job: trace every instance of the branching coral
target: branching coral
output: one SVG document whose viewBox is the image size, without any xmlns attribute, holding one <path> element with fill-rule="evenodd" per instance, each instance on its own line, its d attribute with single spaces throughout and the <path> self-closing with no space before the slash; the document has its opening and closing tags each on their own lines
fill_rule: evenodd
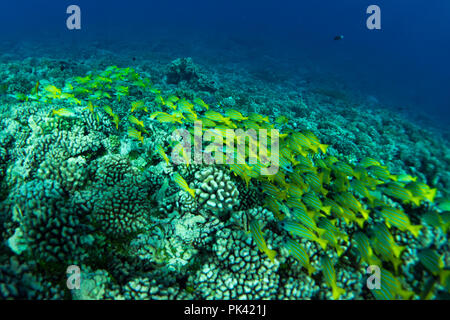
<svg viewBox="0 0 450 320">
<path fill-rule="evenodd" d="M 17 255 L 40 263 L 45 271 L 58 262 L 61 268 L 70 262 L 83 264 L 88 285 L 99 284 L 98 292 L 88 286 L 74 298 L 174 299 L 178 298 L 283 299 L 293 296 L 299 298 L 372 298 L 371 294 L 362 289 L 363 277 L 361 270 L 371 261 L 377 261 L 383 270 L 390 270 L 405 284 L 389 290 L 387 297 L 399 297 L 408 289 L 416 296 L 427 275 L 416 255 L 420 248 L 433 246 L 439 259 L 443 259 L 448 248 L 443 235 L 446 228 L 445 215 L 433 205 L 437 191 L 413 176 L 392 173 L 386 166 L 372 158 L 357 158 L 358 143 L 367 142 L 377 132 L 359 136 L 340 128 L 347 138 L 332 140 L 340 151 L 351 150 L 350 155 L 342 155 L 322 143 L 300 120 L 293 125 L 283 115 L 273 119 L 258 113 L 243 114 L 237 110 L 215 110 L 198 97 L 166 95 L 131 68 L 109 67 L 103 71 L 69 79 L 59 88 L 48 82 L 29 96 L 18 95 L 19 99 L 32 101 L 27 121 L 21 122 L 19 114 L 1 124 L 17 134 L 17 140 L 10 136 L 7 143 L 14 142 L 15 150 L 0 148 L 0 177 L 3 162 L 11 157 L 14 164 L 7 169 L 6 180 L 11 191 L 3 206 L 8 214 L 1 218 L 3 235 L 7 235 L 9 246 Z M 169 135 L 177 126 L 192 132 L 196 120 L 225 139 L 227 130 L 266 130 L 269 145 L 251 134 L 245 139 L 235 136 L 213 152 L 226 151 L 243 141 L 254 142 L 259 152 L 255 162 L 202 165 L 193 163 L 174 164 L 171 153 L 180 141 L 170 141 Z M 175 62 L 169 67 L 167 81 L 202 86 L 203 78 L 188 59 Z M 22 296 L 13 271 L 3 268 L 0 273 L 13 287 L 1 287 L 6 296 Z M 437 215 L 435 228 L 418 226 L 425 207 Z M 262 173 L 269 166 L 263 154 L 279 159 L 278 170 L 269 174 Z M 249 160 L 250 152 L 244 142 L 244 154 L 238 154 L 239 160 Z M 191 151 L 183 146 L 180 155 L 189 163 Z M 221 104 L 230 107 L 238 104 L 234 98 L 226 98 Z M 437 175 L 434 164 L 422 169 Z M 335 294 L 338 287 L 352 288 L 348 292 Z M 332 124 L 321 123 L 322 129 L 331 131 Z M 330 261 L 335 268 L 324 268 L 323 261 Z M 423 272 L 421 277 L 410 276 L 419 269 Z M 52 106 L 62 104 L 60 109 L 48 110 Z M 400 149 L 402 156 L 407 156 L 407 151 Z M 33 288 L 29 288 L 30 296 L 34 297 Z M 44 105 L 42 111 L 34 105 Z"/>
</svg>

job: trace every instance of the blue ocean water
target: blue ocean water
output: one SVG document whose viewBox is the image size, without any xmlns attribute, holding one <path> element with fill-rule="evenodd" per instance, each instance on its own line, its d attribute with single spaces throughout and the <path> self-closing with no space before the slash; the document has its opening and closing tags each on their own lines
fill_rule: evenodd
<svg viewBox="0 0 450 320">
<path fill-rule="evenodd" d="M 194 53 L 188 46 L 181 48 L 180 54 L 198 56 L 203 53 L 220 56 L 222 52 L 233 52 L 233 58 L 251 63 L 266 55 L 273 57 L 273 69 L 281 61 L 300 66 L 306 62 L 314 64 L 325 73 L 329 73 L 348 84 L 350 88 L 358 90 L 419 119 L 429 118 L 435 124 L 448 127 L 450 108 L 450 60 L 450 3 L 438 0 L 426 1 L 319 1 L 205 1 L 141 1 L 137 0 L 121 1 L 60 1 L 42 0 L 32 1 L 21 0 L 17 1 L 2 1 L 0 13 L 0 38 L 7 38 L 18 42 L 29 39 L 45 42 L 56 41 L 81 45 L 85 41 L 94 39 L 100 42 L 120 42 L 123 47 L 130 40 L 138 41 L 144 48 L 162 36 L 174 43 L 174 54 L 180 47 L 175 43 L 205 40 L 203 50 L 198 44 Z M 82 31 L 70 31 L 65 27 L 66 9 L 71 4 L 79 5 L 82 11 Z M 381 8 L 381 30 L 370 30 L 366 29 L 367 7 L 374 4 Z M 346 37 L 341 41 L 333 41 L 334 36 L 342 34 Z"/>
</svg>

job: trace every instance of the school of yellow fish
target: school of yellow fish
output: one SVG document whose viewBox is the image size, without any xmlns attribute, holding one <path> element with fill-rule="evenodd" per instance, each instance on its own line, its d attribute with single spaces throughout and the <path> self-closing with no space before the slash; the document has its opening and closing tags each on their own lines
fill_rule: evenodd
<svg viewBox="0 0 450 320">
<path fill-rule="evenodd" d="M 434 202 L 437 190 L 409 175 L 392 173 L 378 161 L 368 157 L 354 163 L 349 163 L 327 153 L 328 146 L 322 143 L 310 130 L 295 131 L 289 127 L 289 119 L 283 115 L 272 120 L 255 112 L 245 115 L 236 109 L 228 109 L 223 112 L 215 111 L 199 97 L 191 100 L 173 95 L 165 96 L 148 79 L 142 78 L 134 69 L 112 66 L 97 74 L 92 72 L 83 77 L 76 77 L 67 81 L 64 88 L 60 89 L 50 84 L 43 85 L 38 82 L 30 95 L 15 95 L 20 101 L 58 102 L 66 106 L 50 112 L 52 116 L 67 117 L 77 117 L 74 106 L 82 106 L 99 122 L 99 110 L 104 110 L 117 130 L 126 124 L 128 137 L 143 143 L 150 135 L 144 123 L 151 121 L 169 125 L 171 132 L 180 126 L 192 132 L 194 123 L 200 121 L 204 132 L 209 129 L 224 140 L 229 137 L 228 129 L 256 130 L 266 129 L 271 139 L 275 138 L 272 129 L 277 130 L 279 170 L 273 175 L 261 175 L 261 168 L 268 168 L 267 156 L 273 156 L 270 143 L 262 143 L 248 135 L 249 145 L 254 142 L 260 154 L 246 146 L 245 157 L 256 156 L 256 163 L 234 163 L 226 165 L 234 175 L 244 180 L 247 186 L 257 187 L 265 195 L 264 206 L 273 213 L 279 221 L 279 232 L 285 236 L 284 245 L 292 257 L 300 263 L 310 276 L 321 271 L 324 280 L 332 291 L 332 297 L 337 300 L 346 291 L 338 286 L 333 262 L 325 250 L 332 248 L 339 258 L 345 251 L 344 245 L 357 251 L 362 265 L 378 265 L 381 269 L 382 289 L 372 291 L 376 299 L 409 299 L 418 295 L 422 298 L 432 298 L 431 290 L 425 293 L 416 293 L 405 288 L 400 269 L 402 263 L 401 256 L 405 248 L 395 242 L 393 230 L 410 233 L 415 238 L 420 236 L 422 225 L 413 223 L 405 209 L 417 207 Z M 426 249 L 418 253 L 420 262 L 430 275 L 436 278 L 436 282 L 450 290 L 450 272 L 444 264 L 443 259 L 435 250 Z M 260 221 L 251 221 L 249 230 L 257 247 L 273 261 L 277 254 L 276 248 L 270 249 L 266 243 Z M 321 270 L 312 267 L 308 254 L 299 241 L 300 237 L 315 243 L 321 251 Z M 447 233 L 450 225 L 448 215 L 431 210 L 424 218 L 427 223 Z M 120 102 L 126 97 L 131 100 L 129 112 L 121 117 L 110 107 L 115 98 Z M 195 192 L 179 173 L 174 173 L 172 178 L 175 183 L 195 199 Z M 169 151 L 157 144 L 156 151 L 166 164 L 170 164 Z M 360 231 L 347 234 L 342 229 L 341 225 L 356 226 Z M 189 166 L 188 152 L 178 145 L 180 155 Z M 135 100 L 132 95 L 139 90 L 146 100 Z M 241 142 L 239 135 L 232 137 L 233 142 Z M 448 200 L 437 205 L 448 208 Z M 234 146 L 228 139 L 225 148 Z"/>
</svg>

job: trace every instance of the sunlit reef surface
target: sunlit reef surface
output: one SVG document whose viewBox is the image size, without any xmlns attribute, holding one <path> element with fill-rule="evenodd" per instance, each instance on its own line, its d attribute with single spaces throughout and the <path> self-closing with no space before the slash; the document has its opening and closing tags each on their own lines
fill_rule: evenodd
<svg viewBox="0 0 450 320">
<path fill-rule="evenodd" d="M 119 53 L 91 46 L 79 51 L 47 53 L 47 49 L 24 44 L 13 54 L 0 56 L 1 91 L 0 120 L 1 237 L 0 294 L 1 299 L 199 299 L 448 299 L 450 286 L 447 269 L 450 260 L 448 239 L 450 174 L 448 141 L 441 134 L 413 123 L 383 106 L 376 98 L 366 98 L 328 79 L 316 77 L 306 69 L 292 76 L 280 62 L 280 71 L 270 59 L 254 65 L 230 61 L 222 64 L 210 59 L 192 59 L 167 53 L 163 48 L 144 55 L 137 49 Z M 170 137 L 175 128 L 192 129 L 194 120 L 202 120 L 204 128 L 215 128 L 221 135 L 226 128 L 277 128 L 280 133 L 280 171 L 274 176 L 260 176 L 261 160 L 255 165 L 175 165 L 169 158 L 174 147 L 183 159 L 184 152 Z M 66 286 L 68 265 L 79 265 L 82 274 L 81 289 L 69 291 Z M 369 290 L 366 285 L 368 264 L 381 267 L 381 290 Z"/>
</svg>

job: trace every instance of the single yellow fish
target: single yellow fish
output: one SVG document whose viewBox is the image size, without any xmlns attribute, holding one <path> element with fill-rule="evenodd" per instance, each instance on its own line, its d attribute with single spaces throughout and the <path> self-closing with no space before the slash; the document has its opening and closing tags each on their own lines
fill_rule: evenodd
<svg viewBox="0 0 450 320">
<path fill-rule="evenodd" d="M 148 112 L 148 111 L 147 107 L 143 106 L 145 105 L 145 102 L 141 100 L 137 101 L 135 101 L 131 103 L 131 112 L 133 112 L 143 110 L 146 112 Z"/>
<path fill-rule="evenodd" d="M 57 110 L 52 110 L 52 114 L 57 115 L 63 117 L 71 117 L 75 116 L 75 113 L 70 109 L 66 108 L 62 108 Z"/>
<path fill-rule="evenodd" d="M 120 120 L 117 114 L 114 114 L 113 116 L 113 120 L 112 120 L 115 124 L 116 125 L 116 129 L 118 129 Z"/>
<path fill-rule="evenodd" d="M 238 111 L 233 109 L 229 109 L 225 111 L 225 115 L 228 117 L 233 120 L 240 121 L 246 120 L 249 118 L 244 116 Z"/>
<path fill-rule="evenodd" d="M 128 136 L 129 136 L 143 143 L 143 137 L 141 131 L 138 130 L 132 127 L 128 127 Z"/>
<path fill-rule="evenodd" d="M 207 110 L 209 110 L 209 105 L 206 104 L 203 100 L 199 98 L 195 98 L 194 101 L 195 104 Z"/>
<path fill-rule="evenodd" d="M 183 190 L 187 192 L 194 198 L 195 198 L 195 190 L 189 187 L 187 183 L 183 177 L 177 172 L 173 174 L 173 178 L 177 185 Z"/>
<path fill-rule="evenodd" d="M 156 148 L 156 149 L 158 153 L 165 161 L 168 166 L 169 162 L 169 159 L 162 146 L 158 144 Z"/>
<path fill-rule="evenodd" d="M 131 123 L 135 124 L 140 127 L 144 128 L 144 124 L 143 121 L 139 120 L 135 117 L 133 115 L 129 115 L 128 119 Z"/>
</svg>

